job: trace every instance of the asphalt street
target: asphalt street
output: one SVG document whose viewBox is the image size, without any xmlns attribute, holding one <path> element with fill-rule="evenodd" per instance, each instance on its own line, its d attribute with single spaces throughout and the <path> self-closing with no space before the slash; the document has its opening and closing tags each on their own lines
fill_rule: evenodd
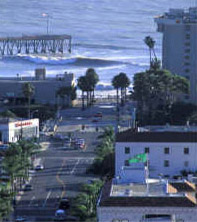
<svg viewBox="0 0 197 222">
<path fill-rule="evenodd" d="M 88 182 L 93 177 L 86 174 L 86 170 L 88 166 L 90 166 L 93 161 L 94 157 L 94 150 L 96 146 L 95 142 L 98 134 L 94 133 L 76 133 L 76 136 L 84 138 L 87 144 L 87 149 L 83 151 L 81 150 L 66 149 L 62 143 L 63 142 L 51 141 L 49 148 L 45 151 L 42 152 L 36 157 L 41 159 L 41 162 L 44 166 L 44 170 L 35 172 L 30 183 L 33 187 L 32 191 L 25 191 L 20 200 L 17 204 L 16 212 L 15 216 L 26 216 L 28 219 L 28 221 L 53 221 L 55 211 L 58 207 L 59 202 L 61 197 L 72 197 L 76 196 L 81 189 L 81 185 Z"/>
</svg>

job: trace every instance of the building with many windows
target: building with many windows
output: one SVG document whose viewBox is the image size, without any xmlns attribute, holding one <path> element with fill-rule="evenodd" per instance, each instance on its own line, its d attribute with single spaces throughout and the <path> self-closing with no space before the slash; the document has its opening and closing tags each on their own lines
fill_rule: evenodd
<svg viewBox="0 0 197 222">
<path fill-rule="evenodd" d="M 163 68 L 170 70 L 171 72 L 182 76 L 188 79 L 190 83 L 190 96 L 185 98 L 191 102 L 197 104 L 197 7 L 193 8 L 189 8 L 188 12 L 183 9 L 170 9 L 170 11 L 161 16 L 155 18 L 155 20 L 158 25 L 158 31 L 163 33 L 163 54 L 162 58 Z"/>
<path fill-rule="evenodd" d="M 118 133 L 116 137 L 115 154 L 115 177 L 120 177 L 118 176 L 125 177 L 129 180 L 136 176 L 140 177 L 144 176 L 136 172 L 136 170 L 130 170 L 131 168 L 136 167 L 142 170 L 144 166 L 142 163 L 138 163 L 138 165 L 130 164 L 129 159 L 140 153 L 147 153 L 148 158 L 149 162 L 149 173 L 150 177 L 159 178 L 161 174 L 168 177 L 172 177 L 176 175 L 180 175 L 182 170 L 190 171 L 194 172 L 197 171 L 197 132 L 133 132 L 132 130 L 128 130 L 123 132 Z"/>
</svg>

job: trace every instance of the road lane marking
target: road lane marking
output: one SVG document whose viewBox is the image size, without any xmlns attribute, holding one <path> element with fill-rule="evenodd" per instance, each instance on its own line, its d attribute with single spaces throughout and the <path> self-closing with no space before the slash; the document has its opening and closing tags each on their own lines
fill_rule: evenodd
<svg viewBox="0 0 197 222">
<path fill-rule="evenodd" d="M 66 159 L 64 159 L 61 167 L 59 171 L 57 172 L 56 179 L 62 186 L 62 189 L 61 198 L 63 198 L 66 192 L 66 186 L 63 180 L 60 179 L 60 174 L 66 162 Z"/>
<path fill-rule="evenodd" d="M 33 201 L 35 198 L 35 196 L 33 196 L 30 201 L 28 207 L 30 207 L 31 206 Z"/>
<path fill-rule="evenodd" d="M 49 198 L 51 194 L 51 189 L 48 193 L 46 198 L 42 206 L 43 207 L 45 207 L 48 199 L 49 199 Z"/>
<path fill-rule="evenodd" d="M 71 176 L 74 172 L 76 168 L 80 161 L 80 159 L 78 159 L 73 168 L 71 172 L 70 171 Z"/>
</svg>

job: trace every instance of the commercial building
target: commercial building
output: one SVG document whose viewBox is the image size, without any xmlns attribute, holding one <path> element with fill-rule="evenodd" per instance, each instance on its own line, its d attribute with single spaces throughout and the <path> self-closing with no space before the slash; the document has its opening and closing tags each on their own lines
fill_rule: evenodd
<svg viewBox="0 0 197 222">
<path fill-rule="evenodd" d="M 183 9 L 170 9 L 170 11 L 161 16 L 155 18 L 155 20 L 158 25 L 158 31 L 163 33 L 163 56 L 162 58 L 163 68 L 169 70 L 173 73 L 180 75 L 188 79 L 190 83 L 190 94 L 188 98 L 186 95 L 186 100 L 195 104 L 197 104 L 197 7 L 193 8 L 189 8 L 188 12 Z"/>
<path fill-rule="evenodd" d="M 75 86 L 75 77 L 73 73 L 69 73 L 59 74 L 55 76 L 57 77 L 46 77 L 46 70 L 44 69 L 36 69 L 35 72 L 35 76 L 33 77 L 22 77 L 18 75 L 14 78 L 15 77 L 0 78 L 0 97 L 2 101 L 6 101 L 7 99 L 10 103 L 19 104 L 23 103 L 26 99 L 23 93 L 22 88 L 25 83 L 30 82 L 35 88 L 35 92 L 31 100 L 35 102 L 35 103 L 44 104 L 57 104 L 58 102 L 59 97 L 57 95 L 57 91 L 62 87 L 66 87 Z"/>
<path fill-rule="evenodd" d="M 0 143 L 1 145 L 9 143 L 17 142 L 19 139 L 23 138 L 27 139 L 32 138 L 39 138 L 39 119 L 35 119 L 19 120 L 7 118 L 3 118 L 5 119 L 0 119 Z"/>
<path fill-rule="evenodd" d="M 152 180 L 147 184 L 133 183 L 121 184 L 115 179 L 106 183 L 103 188 L 97 205 L 97 218 L 98 222 L 160 222 L 158 221 L 167 222 L 192 222 L 197 221 L 197 207 L 195 195 L 196 190 L 195 185 L 187 181 L 170 182 L 163 180 Z"/>
<path fill-rule="evenodd" d="M 182 170 L 190 171 L 194 172 L 197 171 L 197 132 L 133 132 L 132 130 L 128 130 L 123 132 L 118 133 L 116 137 L 115 154 L 115 177 L 123 176 L 126 174 L 125 178 L 129 180 L 134 177 L 141 174 L 132 174 L 131 167 L 129 163 L 129 159 L 140 153 L 147 153 L 149 161 L 149 169 L 150 177 L 158 178 L 161 174 L 168 177 L 172 177 L 176 175 L 181 175 Z M 139 165 L 139 168 L 144 167 Z"/>
</svg>

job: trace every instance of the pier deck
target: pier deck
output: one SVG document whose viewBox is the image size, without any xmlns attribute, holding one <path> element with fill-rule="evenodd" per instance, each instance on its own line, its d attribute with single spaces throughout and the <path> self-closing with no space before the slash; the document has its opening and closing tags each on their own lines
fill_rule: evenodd
<svg viewBox="0 0 197 222">
<path fill-rule="evenodd" d="M 67 52 L 71 53 L 71 41 L 72 37 L 69 35 L 45 35 L 25 36 L 25 35 L 21 37 L 10 37 L 0 38 L 0 55 L 3 56 L 9 55 L 24 54 L 54 54 L 58 53 L 59 54 L 63 54 Z"/>
</svg>

